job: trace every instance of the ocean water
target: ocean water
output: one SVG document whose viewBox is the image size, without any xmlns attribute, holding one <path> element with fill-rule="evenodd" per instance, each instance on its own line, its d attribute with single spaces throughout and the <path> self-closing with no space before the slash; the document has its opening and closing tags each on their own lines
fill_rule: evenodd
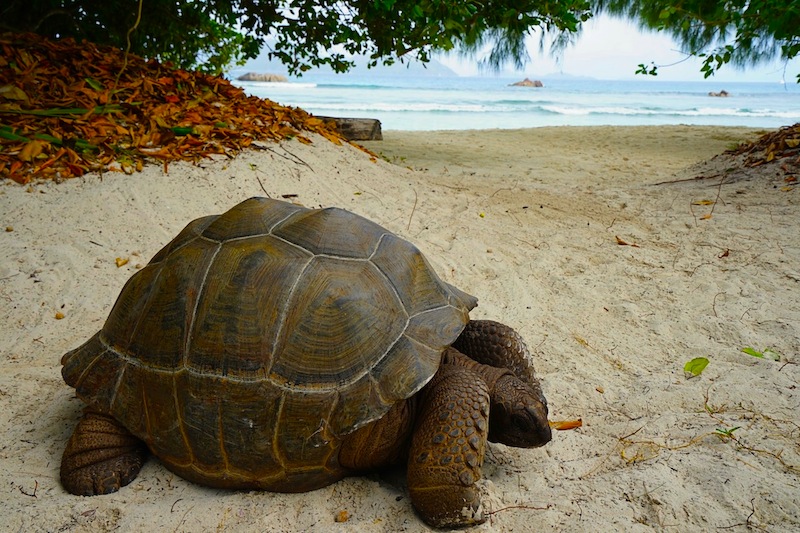
<svg viewBox="0 0 800 533">
<path fill-rule="evenodd" d="M 651 79 L 616 81 L 565 78 L 543 79 L 545 86 L 541 88 L 513 87 L 509 85 L 521 78 L 472 77 L 382 76 L 317 74 L 286 83 L 233 82 L 250 94 L 270 99 L 282 104 L 300 107 L 316 115 L 375 118 L 381 120 L 383 130 L 416 130 L 518 128 L 567 125 L 655 125 L 678 124 L 741 126 L 775 128 L 800 122 L 800 84 L 676 82 Z M 722 90 L 731 93 L 728 98 L 710 97 L 708 92 Z"/>
</svg>

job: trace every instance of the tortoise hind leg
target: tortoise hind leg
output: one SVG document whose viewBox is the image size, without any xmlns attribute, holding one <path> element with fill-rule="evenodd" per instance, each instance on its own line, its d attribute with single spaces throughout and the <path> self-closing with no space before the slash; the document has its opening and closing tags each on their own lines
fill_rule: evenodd
<svg viewBox="0 0 800 533">
<path fill-rule="evenodd" d="M 453 365 L 443 365 L 422 393 L 421 405 L 408 459 L 408 485 L 413 505 L 427 523 L 436 527 L 458 527 L 482 523 L 485 519 L 481 503 L 480 490 L 476 484 L 480 479 L 488 432 L 489 394 L 487 385 L 477 374 L 469 369 Z"/>
<path fill-rule="evenodd" d="M 511 370 L 513 374 L 523 381 L 530 384 L 537 383 L 528 348 L 521 336 L 511 327 L 501 323 L 489 320 L 471 320 L 452 346 L 475 361 L 487 365 Z"/>
<path fill-rule="evenodd" d="M 86 409 L 66 447 L 61 461 L 61 483 L 72 494 L 87 496 L 112 493 L 131 482 L 138 474 L 145 460 L 147 451 L 143 442 L 134 436 L 113 418 L 93 410 Z"/>
</svg>

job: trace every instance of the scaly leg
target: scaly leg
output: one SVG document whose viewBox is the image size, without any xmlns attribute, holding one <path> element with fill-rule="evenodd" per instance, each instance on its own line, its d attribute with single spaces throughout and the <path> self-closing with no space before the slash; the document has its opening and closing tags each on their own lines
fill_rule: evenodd
<svg viewBox="0 0 800 533">
<path fill-rule="evenodd" d="M 485 521 L 478 487 L 488 434 L 489 394 L 487 385 L 476 373 L 469 369 L 453 365 L 443 365 L 422 393 L 420 408 L 408 460 L 408 484 L 412 501 L 419 514 L 427 523 L 436 527 L 458 527 L 481 523 Z"/>
<path fill-rule="evenodd" d="M 524 382 L 532 384 L 537 382 L 527 346 L 521 336 L 511 327 L 498 322 L 487 320 L 471 320 L 453 345 L 453 347 L 477 362 L 491 366 L 508 369 Z"/>
<path fill-rule="evenodd" d="M 112 493 L 131 482 L 139 472 L 144 462 L 147 452 L 144 443 L 133 435 L 112 417 L 90 409 L 86 409 L 66 447 L 62 457 L 61 470 L 61 483 L 72 494 L 87 496 Z"/>
</svg>

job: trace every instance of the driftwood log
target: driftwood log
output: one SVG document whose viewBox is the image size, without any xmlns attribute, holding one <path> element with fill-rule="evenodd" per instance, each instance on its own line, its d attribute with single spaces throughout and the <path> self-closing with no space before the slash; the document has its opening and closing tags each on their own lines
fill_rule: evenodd
<svg viewBox="0 0 800 533">
<path fill-rule="evenodd" d="M 379 120 L 366 118 L 344 118 L 334 117 L 316 116 L 326 122 L 334 122 L 337 132 L 347 139 L 352 141 L 365 140 L 382 140 L 381 124 Z"/>
</svg>

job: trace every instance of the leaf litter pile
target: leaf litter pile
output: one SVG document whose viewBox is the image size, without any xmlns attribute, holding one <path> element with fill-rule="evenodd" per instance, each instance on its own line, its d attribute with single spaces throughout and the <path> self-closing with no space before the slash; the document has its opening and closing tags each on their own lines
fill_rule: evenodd
<svg viewBox="0 0 800 533">
<path fill-rule="evenodd" d="M 120 170 L 129 173 L 142 168 L 145 161 L 159 161 L 167 168 L 169 162 L 180 160 L 195 162 L 211 155 L 233 156 L 256 141 L 279 141 L 293 137 L 305 143 L 311 142 L 304 132 L 318 133 L 338 144 L 344 140 L 331 127 L 301 109 L 283 106 L 268 100 L 250 96 L 221 77 L 173 69 L 168 65 L 126 54 L 119 49 L 71 40 L 51 41 L 32 34 L 6 34 L 0 35 L 0 178 L 23 184 L 40 179 L 61 180 L 79 176 L 92 171 Z"/>
<path fill-rule="evenodd" d="M 751 143 L 745 143 L 734 149 L 729 151 L 733 155 L 745 155 L 744 164 L 749 167 L 754 167 L 769 163 L 777 159 L 792 158 L 787 162 L 800 167 L 800 123 L 791 126 L 783 127 L 774 132 L 767 133 Z"/>
<path fill-rule="evenodd" d="M 790 192 L 796 189 L 800 175 L 800 123 L 790 126 L 783 127 L 775 131 L 766 133 L 752 142 L 742 144 L 717 156 L 708 163 L 712 162 L 719 156 L 725 166 L 726 181 L 735 181 L 739 179 L 750 179 L 757 177 L 763 180 L 779 180 L 783 182 L 780 186 L 781 191 Z"/>
<path fill-rule="evenodd" d="M 690 176 L 664 182 L 662 184 L 721 178 L 720 184 L 756 179 L 773 183 L 774 187 L 786 192 L 795 191 L 800 183 L 800 122 L 777 130 L 765 133 L 753 141 L 741 144 L 709 159 L 691 166 L 682 174 Z"/>
</svg>

